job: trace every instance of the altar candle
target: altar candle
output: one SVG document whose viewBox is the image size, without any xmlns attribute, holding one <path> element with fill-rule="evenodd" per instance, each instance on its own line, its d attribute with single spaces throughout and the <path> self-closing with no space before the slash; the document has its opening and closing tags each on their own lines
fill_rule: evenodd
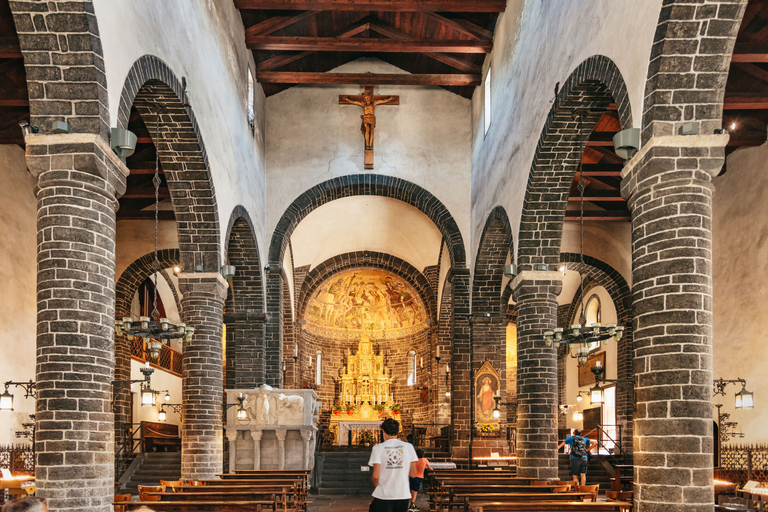
<svg viewBox="0 0 768 512">
<path fill-rule="evenodd" d="M 297 357 L 298 355 L 298 346 L 296 343 L 294 346 L 294 357 Z"/>
<path fill-rule="evenodd" d="M 438 344 L 437 349 L 436 356 L 439 357 L 440 357 L 440 347 Z"/>
</svg>

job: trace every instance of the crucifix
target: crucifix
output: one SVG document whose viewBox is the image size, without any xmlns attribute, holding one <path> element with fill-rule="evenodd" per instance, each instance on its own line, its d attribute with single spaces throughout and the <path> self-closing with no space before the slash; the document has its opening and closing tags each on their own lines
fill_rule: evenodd
<svg viewBox="0 0 768 512">
<path fill-rule="evenodd" d="M 364 169 L 373 169 L 373 153 L 374 131 L 376 120 L 374 112 L 377 105 L 399 105 L 399 96 L 378 96 L 374 95 L 373 86 L 365 86 L 362 95 L 339 95 L 339 104 L 344 105 L 355 105 L 363 108 L 361 131 L 364 136 L 365 148 Z"/>
</svg>

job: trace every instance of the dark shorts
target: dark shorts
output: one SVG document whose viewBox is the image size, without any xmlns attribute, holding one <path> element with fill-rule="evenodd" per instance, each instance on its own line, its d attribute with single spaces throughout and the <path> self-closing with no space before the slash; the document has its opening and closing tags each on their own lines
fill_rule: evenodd
<svg viewBox="0 0 768 512">
<path fill-rule="evenodd" d="M 416 477 L 409 477 L 409 484 L 410 490 L 418 493 L 420 489 L 422 478 Z"/>
<path fill-rule="evenodd" d="M 587 474 L 588 460 L 583 458 L 570 458 L 571 475 Z"/>
<path fill-rule="evenodd" d="M 382 500 L 374 497 L 369 507 L 369 512 L 408 512 L 408 508 L 410 503 L 410 499 L 398 500 Z"/>
</svg>

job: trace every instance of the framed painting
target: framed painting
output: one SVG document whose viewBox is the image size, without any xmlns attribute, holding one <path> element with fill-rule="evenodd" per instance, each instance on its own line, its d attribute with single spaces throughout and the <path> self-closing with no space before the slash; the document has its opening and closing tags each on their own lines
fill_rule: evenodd
<svg viewBox="0 0 768 512">
<path fill-rule="evenodd" d="M 596 380 L 594 374 L 591 370 L 592 367 L 597 366 L 598 362 L 599 362 L 601 366 L 605 367 L 606 359 L 606 351 L 602 351 L 588 357 L 587 364 L 583 364 L 578 367 L 579 372 L 578 375 L 579 376 L 578 383 L 579 387 L 589 386 L 595 384 Z"/>
<path fill-rule="evenodd" d="M 497 394 L 500 388 L 500 379 L 499 374 L 488 361 L 485 361 L 480 370 L 475 374 L 474 385 L 473 399 L 475 403 L 475 424 L 477 432 L 484 434 L 498 435 L 499 429 L 499 419 L 493 417 L 493 410 L 496 403 L 494 398 Z"/>
</svg>

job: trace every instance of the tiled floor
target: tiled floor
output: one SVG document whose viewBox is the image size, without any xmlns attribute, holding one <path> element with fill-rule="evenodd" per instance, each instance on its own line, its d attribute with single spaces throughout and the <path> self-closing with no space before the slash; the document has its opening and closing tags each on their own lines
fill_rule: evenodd
<svg viewBox="0 0 768 512">
<path fill-rule="evenodd" d="M 308 512 L 367 512 L 372 498 L 369 496 L 326 496 L 310 495 L 309 500 L 313 502 L 308 506 Z M 419 494 L 416 504 L 423 511 L 429 511 L 427 497 L 425 494 Z"/>
</svg>

